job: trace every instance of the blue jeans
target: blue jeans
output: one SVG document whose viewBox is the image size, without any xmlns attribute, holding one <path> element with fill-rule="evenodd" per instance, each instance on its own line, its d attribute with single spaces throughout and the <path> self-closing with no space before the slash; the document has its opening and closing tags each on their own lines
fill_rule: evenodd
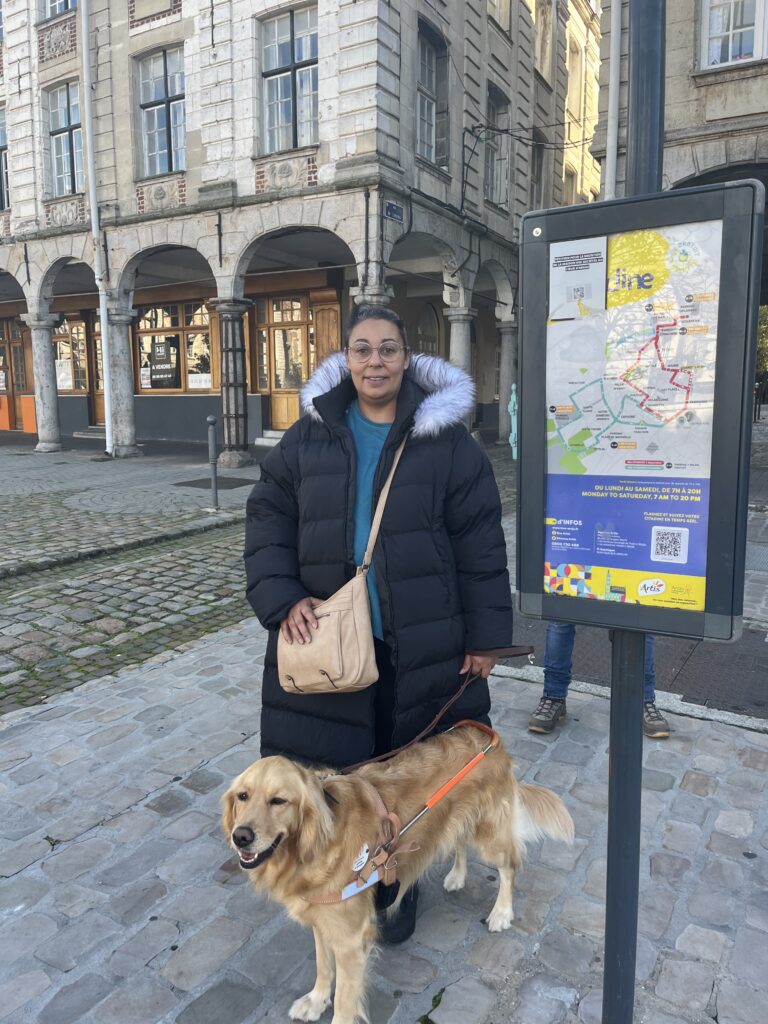
<svg viewBox="0 0 768 1024">
<path fill-rule="evenodd" d="M 575 625 L 557 622 L 547 622 L 544 673 L 544 696 L 556 699 L 565 699 L 571 681 L 572 667 L 572 655 L 575 637 Z M 655 676 L 654 653 L 655 646 L 654 637 L 647 634 L 645 640 L 644 701 L 655 702 Z"/>
</svg>

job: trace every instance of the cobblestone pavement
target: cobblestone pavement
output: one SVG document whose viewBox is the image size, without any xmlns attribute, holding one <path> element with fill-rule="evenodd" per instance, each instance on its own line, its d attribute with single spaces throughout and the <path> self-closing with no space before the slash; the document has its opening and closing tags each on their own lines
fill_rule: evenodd
<svg viewBox="0 0 768 1024">
<path fill-rule="evenodd" d="M 254 679 L 265 648 L 265 634 L 252 619 L 132 668 L 53 697 L 47 705 L 10 712 L 0 722 L 0 856 L 0 920 L 0 1020 L 21 1024 L 273 1024 L 287 1020 L 288 1006 L 312 984 L 312 938 L 250 889 L 218 832 L 218 800 L 229 779 L 258 754 L 259 692 Z M 491 936 L 480 922 L 494 899 L 493 871 L 472 863 L 466 890 L 445 894 L 436 870 L 423 885 L 416 934 L 405 946 L 381 952 L 371 971 L 373 1024 L 596 1024 L 600 1019 L 606 835 L 608 704 L 603 690 L 587 693 L 577 686 L 569 696 L 569 716 L 557 735 L 533 738 L 524 729 L 540 688 L 540 670 L 529 668 L 493 676 L 494 719 L 518 763 L 520 778 L 549 785 L 564 797 L 576 821 L 576 845 L 534 844 L 519 878 L 514 925 L 508 932 Z M 701 711 L 698 718 L 673 714 L 670 740 L 645 744 L 636 1015 L 637 1024 L 761 1024 L 768 1019 L 768 736 L 763 723 L 724 724 Z"/>
<path fill-rule="evenodd" d="M 137 459 L 111 460 L 90 451 L 74 450 L 48 455 L 35 454 L 29 445 L 0 445 L 0 521 L 8 524 L 0 551 L 0 577 L 73 562 L 88 556 L 146 544 L 157 539 L 178 537 L 189 532 L 208 529 L 241 520 L 249 486 L 258 476 L 257 466 L 220 473 L 219 512 L 211 511 L 210 465 L 198 455 L 178 457 L 149 456 Z M 190 482 L 203 482 L 205 486 L 190 486 Z"/>
<path fill-rule="evenodd" d="M 244 596 L 243 525 L 215 530 L 23 576 L 0 580 L 0 712 L 14 707 L 34 704 L 51 694 L 142 661 L 220 627 L 241 620 L 251 612 Z"/>
</svg>

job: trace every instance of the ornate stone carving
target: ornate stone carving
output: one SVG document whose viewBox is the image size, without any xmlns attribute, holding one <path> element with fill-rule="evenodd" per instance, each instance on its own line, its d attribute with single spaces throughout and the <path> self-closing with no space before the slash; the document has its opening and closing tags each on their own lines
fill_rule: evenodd
<svg viewBox="0 0 768 1024">
<path fill-rule="evenodd" d="M 57 227 L 66 227 L 82 221 L 83 217 L 83 203 L 79 198 L 74 198 L 69 200 L 57 201 L 46 204 L 46 220 L 49 225 Z"/>
<path fill-rule="evenodd" d="M 145 187 L 145 208 L 149 211 L 163 210 L 180 206 L 179 199 L 178 182 L 174 181 L 166 181 Z"/>
<path fill-rule="evenodd" d="M 74 16 L 65 20 L 56 22 L 48 27 L 40 28 L 38 43 L 39 49 L 39 58 L 42 63 L 59 58 L 76 50 L 76 20 Z"/>
</svg>

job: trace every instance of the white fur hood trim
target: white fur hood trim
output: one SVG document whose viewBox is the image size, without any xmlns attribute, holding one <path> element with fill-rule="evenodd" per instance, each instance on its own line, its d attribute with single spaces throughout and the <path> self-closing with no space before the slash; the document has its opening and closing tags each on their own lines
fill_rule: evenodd
<svg viewBox="0 0 768 1024">
<path fill-rule="evenodd" d="M 473 380 L 466 371 L 439 358 L 422 354 L 414 354 L 407 375 L 428 394 L 414 414 L 413 436 L 435 436 L 447 427 L 461 422 L 474 406 L 475 388 Z M 314 399 L 328 392 L 350 374 L 344 353 L 335 353 L 329 357 L 318 367 L 301 392 L 301 405 L 303 411 L 319 422 L 322 418 L 313 403 Z"/>
</svg>

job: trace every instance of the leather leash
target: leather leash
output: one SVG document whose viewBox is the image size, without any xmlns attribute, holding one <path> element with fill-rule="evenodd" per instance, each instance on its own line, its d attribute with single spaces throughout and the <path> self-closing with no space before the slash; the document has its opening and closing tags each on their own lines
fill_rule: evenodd
<svg viewBox="0 0 768 1024">
<path fill-rule="evenodd" d="M 349 774 L 366 765 L 387 760 L 402 752 L 432 733 L 439 722 L 454 703 L 458 701 L 469 685 L 481 676 L 471 674 L 467 671 L 467 677 L 453 696 L 448 700 L 429 724 L 410 741 L 393 750 L 341 769 L 335 774 L 344 775 Z M 482 651 L 470 650 L 465 653 L 475 656 L 492 656 L 497 658 L 511 658 L 529 656 L 534 652 L 534 647 L 529 645 L 521 645 Z"/>
</svg>

